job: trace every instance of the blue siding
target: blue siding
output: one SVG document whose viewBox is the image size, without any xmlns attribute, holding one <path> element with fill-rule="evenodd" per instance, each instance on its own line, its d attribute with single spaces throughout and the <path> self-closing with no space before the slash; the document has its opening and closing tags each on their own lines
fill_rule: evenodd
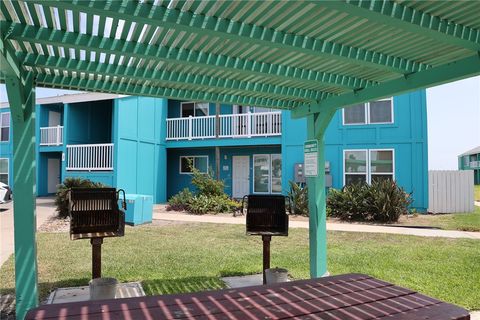
<svg viewBox="0 0 480 320">
<path fill-rule="evenodd" d="M 152 195 L 155 203 L 166 202 L 166 168 L 165 125 L 167 109 L 165 99 L 159 99 L 140 97 L 129 97 L 115 100 L 114 117 L 114 126 L 116 186 L 123 189 L 128 193 L 134 193 Z"/>
<path fill-rule="evenodd" d="M 104 100 L 102 101 L 87 102 L 70 104 L 68 122 L 65 129 L 67 132 L 68 140 L 65 140 L 67 144 L 83 144 L 106 143 L 112 142 L 111 136 L 112 130 L 112 100 Z"/>
</svg>

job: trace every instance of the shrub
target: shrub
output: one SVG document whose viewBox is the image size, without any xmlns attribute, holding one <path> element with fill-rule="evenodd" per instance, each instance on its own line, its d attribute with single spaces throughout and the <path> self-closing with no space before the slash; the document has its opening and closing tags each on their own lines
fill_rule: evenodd
<svg viewBox="0 0 480 320">
<path fill-rule="evenodd" d="M 67 177 L 63 182 L 63 183 L 59 185 L 56 193 L 55 204 L 57 208 L 58 216 L 60 218 L 67 218 L 69 214 L 68 211 L 68 190 L 75 187 L 82 188 L 93 188 L 108 187 L 102 183 L 90 181 L 92 180 L 76 177 L 78 178 L 71 177 Z"/>
<path fill-rule="evenodd" d="M 192 183 L 196 188 L 196 192 L 194 195 L 187 187 L 169 199 L 167 210 L 184 210 L 194 214 L 219 213 L 230 212 L 238 210 L 240 204 L 236 201 L 228 197 L 224 192 L 224 183 L 213 178 L 212 170 L 210 168 L 208 173 L 202 173 L 190 164 L 192 172 Z"/>
<path fill-rule="evenodd" d="M 171 210 L 178 211 L 188 210 L 189 204 L 192 202 L 193 196 L 192 192 L 187 188 L 185 188 L 177 194 L 171 197 L 168 202 L 167 210 Z"/>
<path fill-rule="evenodd" d="M 376 181 L 370 185 L 364 184 L 355 184 L 346 186 L 341 190 L 331 190 L 327 199 L 328 215 L 342 220 L 387 222 L 388 223 L 397 221 L 401 215 L 408 213 L 408 208 L 412 202 L 411 195 L 407 193 L 393 181 L 388 180 Z"/>
<path fill-rule="evenodd" d="M 291 210 L 293 214 L 298 215 L 309 216 L 308 199 L 308 190 L 306 186 L 301 186 L 293 181 L 289 181 L 290 186 L 290 190 L 288 196 L 290 199 Z"/>
</svg>

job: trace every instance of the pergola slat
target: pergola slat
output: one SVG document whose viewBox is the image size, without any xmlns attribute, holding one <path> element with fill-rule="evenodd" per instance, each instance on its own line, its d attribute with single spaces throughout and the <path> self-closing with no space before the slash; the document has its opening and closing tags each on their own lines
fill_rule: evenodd
<svg viewBox="0 0 480 320">
<path fill-rule="evenodd" d="M 114 2 L 108 11 L 104 10 L 105 2 L 99 1 L 88 2 L 82 1 L 69 3 L 64 1 L 50 1 L 44 0 L 42 4 L 73 10 L 87 12 L 93 14 L 99 14 L 121 19 L 147 24 L 169 28 L 211 37 L 216 36 L 233 41 L 239 41 L 253 45 L 267 46 L 271 48 L 276 48 L 314 56 L 320 56 L 342 62 L 356 62 L 368 67 L 379 68 L 393 72 L 402 73 L 416 72 L 428 68 L 429 66 L 402 58 L 380 53 L 347 46 L 340 44 L 277 31 L 270 29 L 199 14 L 195 15 L 189 12 L 182 12 L 176 9 L 171 9 L 161 6 L 156 6 L 145 3 L 139 4 L 133 1 L 124 6 L 119 2 Z M 132 16 L 131 12 L 137 13 Z M 139 10 L 138 6 L 143 6 Z"/>
<path fill-rule="evenodd" d="M 414 34 L 424 36 L 449 45 L 462 47 L 471 50 L 480 51 L 480 30 L 473 28 L 431 15 L 420 10 L 416 10 L 392 1 L 386 1 L 368 0 L 364 1 L 352 0 L 345 0 L 341 2 L 337 1 L 326 1 L 321 3 L 321 6 L 327 7 L 375 22 L 382 24 L 393 26 L 402 30 L 414 33 Z M 477 9 L 480 13 L 480 3 L 477 2 Z"/>
</svg>

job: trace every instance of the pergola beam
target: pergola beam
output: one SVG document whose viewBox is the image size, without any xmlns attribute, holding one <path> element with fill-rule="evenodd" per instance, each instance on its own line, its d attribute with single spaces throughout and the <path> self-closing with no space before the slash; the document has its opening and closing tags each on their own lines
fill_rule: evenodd
<svg viewBox="0 0 480 320">
<path fill-rule="evenodd" d="M 446 20 L 401 4 L 393 1 L 361 0 L 345 0 L 343 1 L 327 1 L 321 2 L 320 6 L 332 9 L 375 22 L 416 34 L 420 36 L 424 36 L 449 45 L 476 51 L 480 51 L 480 31 L 476 29 Z"/>
<path fill-rule="evenodd" d="M 218 37 L 222 39 L 277 49 L 330 59 L 345 63 L 354 63 L 373 68 L 399 73 L 406 73 L 420 71 L 430 66 L 414 61 L 378 52 L 356 48 L 333 42 L 299 35 L 295 35 L 272 29 L 250 24 L 218 18 L 162 6 L 130 1 L 125 3 L 120 1 L 107 2 L 101 1 L 74 1 L 70 2 L 60 1 L 43 1 L 42 4 L 63 9 L 71 10 L 75 12 L 84 12 L 92 15 L 96 14 L 138 23 L 197 34 L 201 36 Z"/>
<path fill-rule="evenodd" d="M 161 97 L 175 99 L 197 101 L 206 101 L 218 103 L 248 105 L 271 108 L 291 109 L 301 104 L 290 100 L 280 100 L 265 98 L 249 97 L 238 95 L 213 93 L 202 91 L 183 89 L 159 87 L 153 86 L 144 82 L 136 82 L 128 81 L 120 82 L 101 79 L 80 78 L 67 77 L 62 74 L 56 75 L 38 74 L 36 77 L 36 83 L 44 87 L 63 89 L 78 90 L 142 96 Z"/>
<path fill-rule="evenodd" d="M 472 56 L 421 72 L 405 76 L 400 78 L 385 82 L 377 86 L 371 87 L 356 91 L 352 93 L 344 94 L 325 99 L 317 104 L 309 105 L 304 105 L 292 111 L 292 117 L 297 118 L 332 109 L 339 109 L 347 106 L 382 98 L 389 97 L 411 91 L 434 86 L 478 75 L 480 74 L 480 52 Z"/>
<path fill-rule="evenodd" d="M 0 28 L 11 29 L 8 39 L 12 39 L 57 47 L 71 48 L 79 50 L 97 51 L 99 53 L 113 54 L 140 59 L 149 59 L 177 65 L 183 65 L 201 68 L 205 70 L 219 70 L 244 76 L 254 76 L 292 82 L 298 85 L 308 85 L 327 86 L 351 89 L 357 89 L 376 84 L 376 82 L 354 77 L 314 71 L 292 67 L 218 55 L 161 46 L 127 41 L 119 39 L 107 38 L 78 33 L 6 22 L 0 22 Z"/>
<path fill-rule="evenodd" d="M 140 81 L 149 80 L 157 86 L 182 86 L 187 87 L 193 84 L 197 89 L 207 90 L 226 91 L 247 96 L 272 96 L 279 99 L 291 99 L 295 97 L 300 102 L 307 103 L 321 99 L 325 96 L 323 92 L 275 85 L 255 82 L 233 80 L 189 73 L 184 73 L 152 68 L 146 68 L 123 65 L 117 65 L 73 59 L 42 55 L 26 54 L 21 53 L 17 55 L 19 60 L 23 61 L 22 64 L 26 66 L 54 69 L 80 73 L 91 74 L 129 79 Z"/>
</svg>

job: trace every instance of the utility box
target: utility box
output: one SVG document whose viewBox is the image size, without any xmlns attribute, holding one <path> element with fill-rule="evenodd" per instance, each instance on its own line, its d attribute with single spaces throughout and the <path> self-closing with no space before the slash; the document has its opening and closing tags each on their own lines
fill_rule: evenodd
<svg viewBox="0 0 480 320">
<path fill-rule="evenodd" d="M 132 225 L 137 225 L 152 222 L 153 202 L 153 197 L 148 195 L 134 194 L 126 194 L 126 201 L 125 220 L 127 224 Z"/>
<path fill-rule="evenodd" d="M 304 174 L 304 164 L 302 163 L 296 163 L 294 166 L 294 182 L 297 183 L 306 183 L 306 178 Z"/>
</svg>

